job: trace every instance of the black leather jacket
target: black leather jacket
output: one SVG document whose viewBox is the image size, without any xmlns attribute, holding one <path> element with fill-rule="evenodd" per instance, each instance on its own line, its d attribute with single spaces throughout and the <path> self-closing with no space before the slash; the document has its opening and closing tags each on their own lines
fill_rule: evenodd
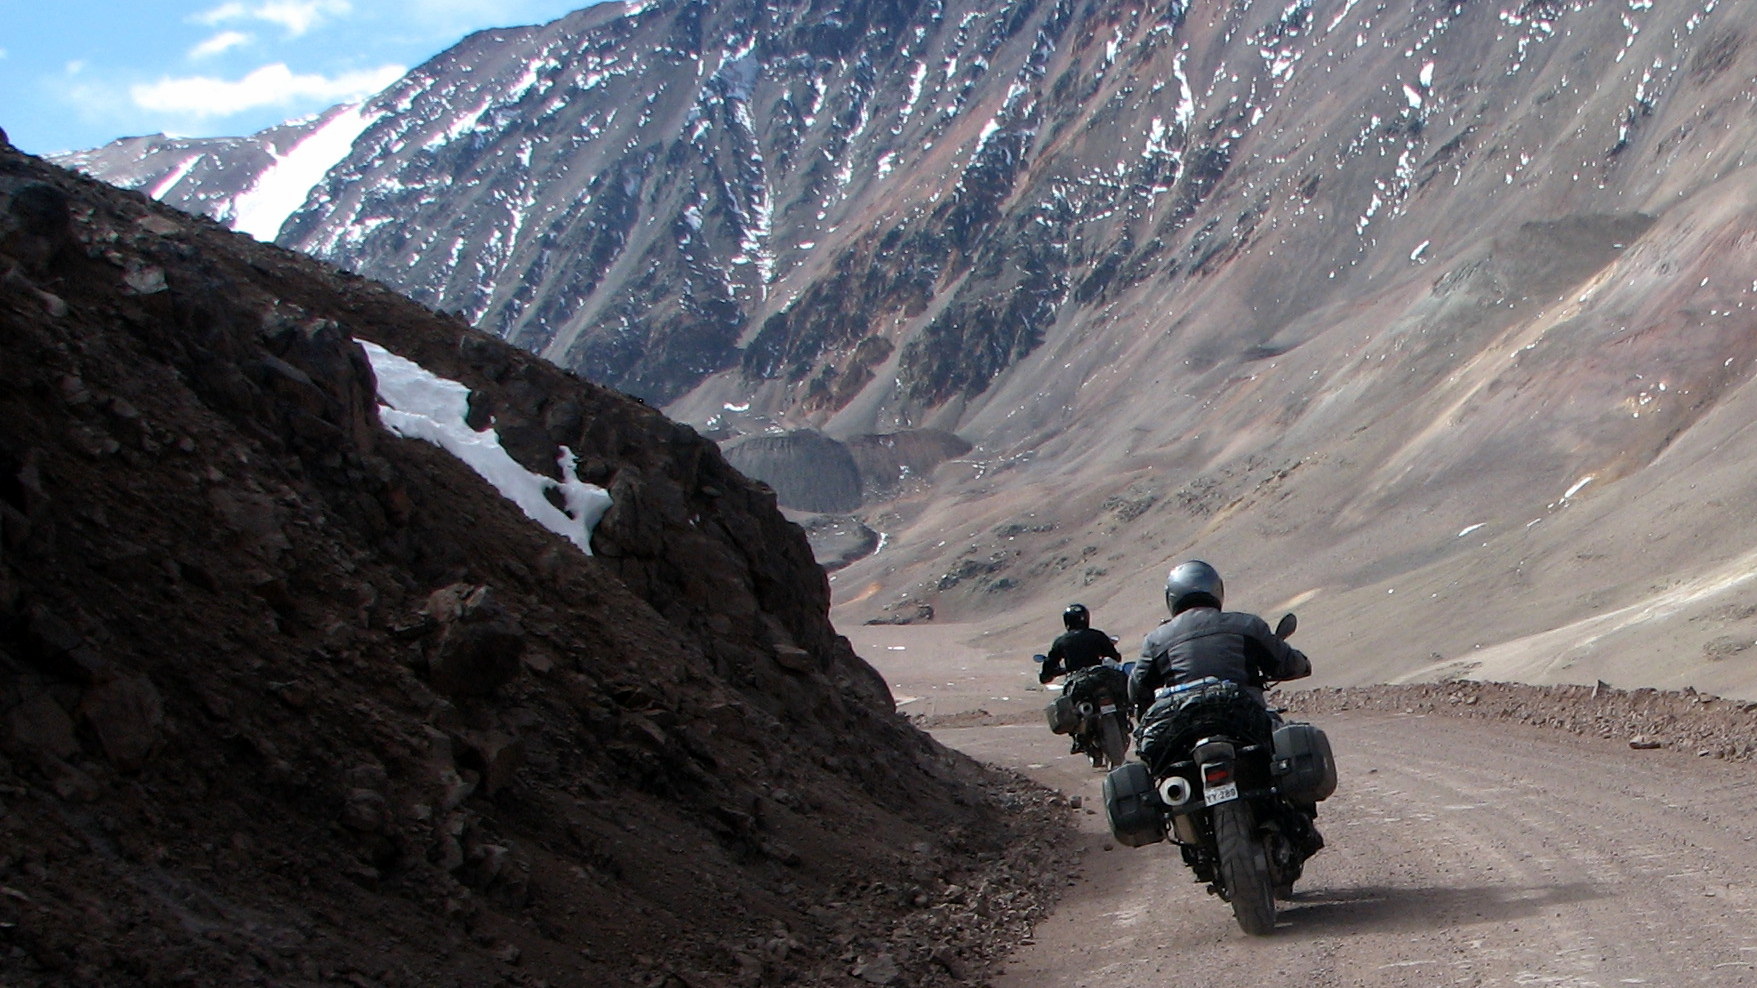
<svg viewBox="0 0 1757 988">
<path fill-rule="evenodd" d="M 1047 683 L 1058 675 L 1098 664 L 1106 657 L 1121 661 L 1121 657 L 1109 635 L 1096 629 L 1087 628 L 1069 630 L 1055 639 L 1040 670 L 1040 682 Z"/>
<path fill-rule="evenodd" d="M 1134 667 L 1129 686 L 1130 699 L 1139 713 L 1152 704 L 1157 688 L 1209 677 L 1232 681 L 1250 689 L 1260 700 L 1263 680 L 1291 680 L 1311 675 L 1311 664 L 1305 655 L 1278 638 L 1259 616 L 1241 612 L 1223 612 L 1215 608 L 1199 607 L 1184 611 L 1145 636 L 1141 659 Z"/>
</svg>

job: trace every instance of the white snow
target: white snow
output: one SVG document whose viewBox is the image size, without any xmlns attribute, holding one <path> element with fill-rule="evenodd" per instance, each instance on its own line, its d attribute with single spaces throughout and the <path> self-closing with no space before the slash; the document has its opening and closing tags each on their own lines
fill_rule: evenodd
<svg viewBox="0 0 1757 988">
<path fill-rule="evenodd" d="M 146 194 L 156 200 L 161 198 L 183 180 L 206 155 L 197 154 L 190 156 L 181 162 Z"/>
<path fill-rule="evenodd" d="M 430 373 L 417 364 L 368 341 L 358 340 L 370 359 L 378 381 L 380 417 L 387 429 L 400 436 L 424 440 L 443 448 L 468 465 L 532 519 L 574 543 L 589 556 L 592 530 L 612 503 L 604 489 L 578 480 L 574 473 L 576 456 L 564 446 L 558 461 L 564 479 L 560 482 L 524 469 L 505 451 L 493 429 L 477 433 L 466 424 L 468 387 Z M 545 497 L 547 490 L 558 490 L 567 509 L 558 508 Z"/>
<path fill-rule="evenodd" d="M 266 242 L 272 242 L 287 219 L 302 206 L 310 192 L 332 168 L 346 158 L 357 138 L 382 116 L 377 113 L 367 114 L 357 105 L 340 110 L 328 121 L 309 134 L 261 174 L 250 188 L 238 196 L 233 205 L 232 228 Z"/>
</svg>

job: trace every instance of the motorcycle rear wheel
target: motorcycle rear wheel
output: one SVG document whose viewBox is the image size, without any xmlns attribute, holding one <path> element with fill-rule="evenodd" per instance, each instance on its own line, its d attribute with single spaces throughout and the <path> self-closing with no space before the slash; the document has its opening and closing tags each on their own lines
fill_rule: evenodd
<svg viewBox="0 0 1757 988">
<path fill-rule="evenodd" d="M 1249 804 L 1241 800 L 1218 804 L 1212 808 L 1220 871 L 1237 922 L 1246 934 L 1260 936 L 1269 934 L 1274 929 L 1277 909 L 1265 850 L 1255 831 L 1254 814 Z"/>
<path fill-rule="evenodd" d="M 1126 751 L 1126 742 L 1116 715 L 1102 717 L 1100 730 L 1102 748 L 1109 767 L 1115 769 L 1123 764 Z"/>
</svg>

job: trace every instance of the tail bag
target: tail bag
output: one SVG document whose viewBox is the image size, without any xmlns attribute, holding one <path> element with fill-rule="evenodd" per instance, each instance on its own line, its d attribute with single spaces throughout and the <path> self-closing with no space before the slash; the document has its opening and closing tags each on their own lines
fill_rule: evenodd
<svg viewBox="0 0 1757 988">
<path fill-rule="evenodd" d="M 1258 743 L 1270 741 L 1273 728 L 1263 704 L 1243 687 L 1225 680 L 1207 680 L 1168 693 L 1157 700 L 1142 718 L 1137 733 L 1137 753 L 1156 775 L 1163 775 L 1171 764 L 1184 758 L 1197 741 L 1214 735 L 1227 735 Z"/>
<path fill-rule="evenodd" d="M 1108 692 L 1113 700 L 1120 704 L 1127 701 L 1128 677 L 1121 669 L 1101 664 L 1080 669 L 1069 674 L 1064 684 L 1063 695 L 1071 698 L 1076 702 L 1095 699 L 1100 692 Z"/>
</svg>

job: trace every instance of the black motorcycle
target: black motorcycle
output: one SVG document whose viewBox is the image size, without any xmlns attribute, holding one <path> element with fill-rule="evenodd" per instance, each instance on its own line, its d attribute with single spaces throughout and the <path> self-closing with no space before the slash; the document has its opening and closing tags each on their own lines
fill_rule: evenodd
<svg viewBox="0 0 1757 988">
<path fill-rule="evenodd" d="M 1328 739 L 1320 729 L 1308 723 L 1277 724 L 1257 697 L 1236 683 L 1210 678 L 1160 690 L 1136 732 L 1138 760 L 1109 772 L 1102 788 L 1112 833 L 1120 844 L 1136 847 L 1171 839 L 1198 880 L 1229 904 L 1246 934 L 1265 935 L 1274 930 L 1278 899 L 1290 898 L 1305 861 L 1323 845 L 1313 824 L 1317 803 L 1334 793 L 1338 777 Z M 1276 634 L 1287 639 L 1297 623 L 1290 613 L 1277 625 Z"/>
<path fill-rule="evenodd" d="M 1087 754 L 1094 768 L 1115 768 L 1124 764 L 1131 727 L 1127 701 L 1128 675 L 1116 666 L 1100 664 L 1072 671 L 1065 677 L 1062 693 L 1046 707 L 1045 712 L 1051 730 L 1057 735 L 1071 735 L 1073 752 Z M 1045 661 L 1045 656 L 1039 655 L 1033 658 L 1039 662 Z"/>
</svg>

